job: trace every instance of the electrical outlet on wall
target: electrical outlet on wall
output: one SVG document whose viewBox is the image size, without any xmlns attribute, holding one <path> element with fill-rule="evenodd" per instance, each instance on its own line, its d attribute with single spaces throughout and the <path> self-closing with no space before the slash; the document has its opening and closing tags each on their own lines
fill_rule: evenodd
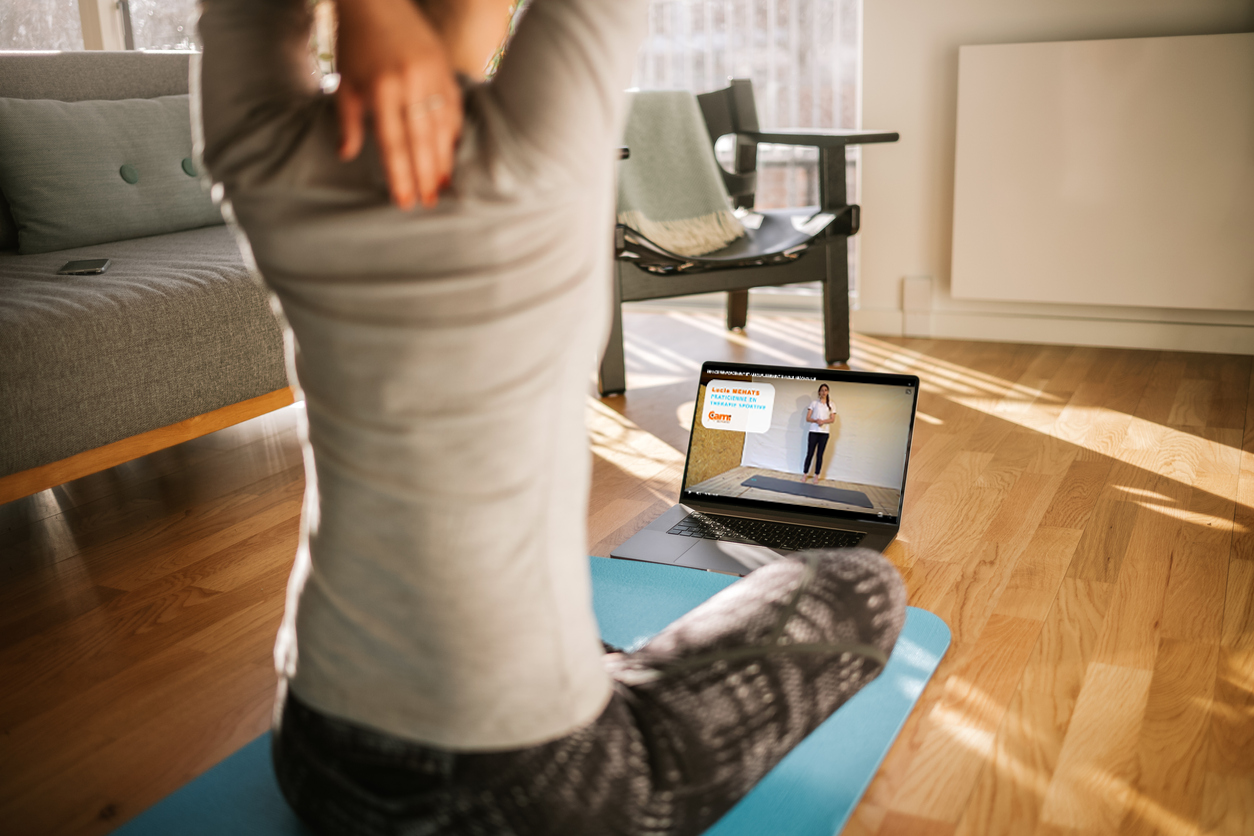
<svg viewBox="0 0 1254 836">
<path fill-rule="evenodd" d="M 903 276 L 902 285 L 903 337 L 930 337 L 932 333 L 933 281 L 932 276 Z"/>
</svg>

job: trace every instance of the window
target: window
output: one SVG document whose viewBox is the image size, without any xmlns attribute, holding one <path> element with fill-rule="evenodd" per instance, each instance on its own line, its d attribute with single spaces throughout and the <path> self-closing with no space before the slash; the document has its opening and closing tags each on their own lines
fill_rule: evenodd
<svg viewBox="0 0 1254 836">
<path fill-rule="evenodd" d="M 3 0 L 0 4 L 0 50 L 80 50 L 84 48 L 77 0 Z"/>
<path fill-rule="evenodd" d="M 93 17 L 87 28 L 95 30 L 95 49 L 196 49 L 199 45 L 196 33 L 198 11 L 195 0 L 120 0 L 116 3 L 95 3 L 90 0 L 0 0 L 0 50 L 84 50 L 83 17 L 101 15 L 109 21 Z M 80 2 L 88 2 L 89 6 L 80 11 Z"/>
<path fill-rule="evenodd" d="M 195 0 L 128 0 L 134 48 L 139 49 L 193 49 L 199 46 L 196 34 L 196 23 L 199 15 Z"/>
</svg>

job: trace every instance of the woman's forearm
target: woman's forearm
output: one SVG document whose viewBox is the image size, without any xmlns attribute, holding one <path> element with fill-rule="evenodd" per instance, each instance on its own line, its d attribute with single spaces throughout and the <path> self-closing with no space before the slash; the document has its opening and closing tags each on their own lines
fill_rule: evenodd
<svg viewBox="0 0 1254 836">
<path fill-rule="evenodd" d="M 505 39 L 517 0 L 419 0 L 419 5 L 440 33 L 448 51 L 451 63 L 457 71 L 475 79 L 482 79 L 487 64 Z"/>
</svg>

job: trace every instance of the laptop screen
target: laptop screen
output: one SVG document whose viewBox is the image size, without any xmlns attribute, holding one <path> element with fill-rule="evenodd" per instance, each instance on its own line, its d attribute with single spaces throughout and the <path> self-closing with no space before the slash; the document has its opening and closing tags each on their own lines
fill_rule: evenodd
<svg viewBox="0 0 1254 836">
<path fill-rule="evenodd" d="M 683 502 L 701 501 L 735 508 L 782 509 L 825 517 L 899 524 L 919 383 L 915 376 L 742 364 L 704 364 L 696 401 L 681 498 Z"/>
</svg>

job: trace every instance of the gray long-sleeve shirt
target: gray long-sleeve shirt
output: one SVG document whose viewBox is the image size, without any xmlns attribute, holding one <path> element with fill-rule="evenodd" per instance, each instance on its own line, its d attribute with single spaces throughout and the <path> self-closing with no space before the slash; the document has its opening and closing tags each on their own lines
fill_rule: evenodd
<svg viewBox="0 0 1254 836">
<path fill-rule="evenodd" d="M 308 19 L 303 0 L 207 0 L 201 24 L 204 51 L 200 77 L 204 161 L 248 239 L 255 262 L 283 308 L 308 417 L 307 492 L 303 534 L 275 659 L 294 692 L 316 709 L 402 737 L 455 750 L 502 749 L 529 745 L 565 734 L 597 717 L 610 695 L 590 602 L 584 523 L 591 465 L 582 411 L 608 321 L 614 171 L 612 153 L 624 114 L 623 94 L 643 27 L 643 0 L 534 0 L 494 81 L 470 89 L 452 186 L 435 208 L 401 211 L 389 204 L 384 176 L 372 148 L 351 164 L 336 159 L 338 132 L 331 100 L 318 92 L 306 58 Z"/>
</svg>

